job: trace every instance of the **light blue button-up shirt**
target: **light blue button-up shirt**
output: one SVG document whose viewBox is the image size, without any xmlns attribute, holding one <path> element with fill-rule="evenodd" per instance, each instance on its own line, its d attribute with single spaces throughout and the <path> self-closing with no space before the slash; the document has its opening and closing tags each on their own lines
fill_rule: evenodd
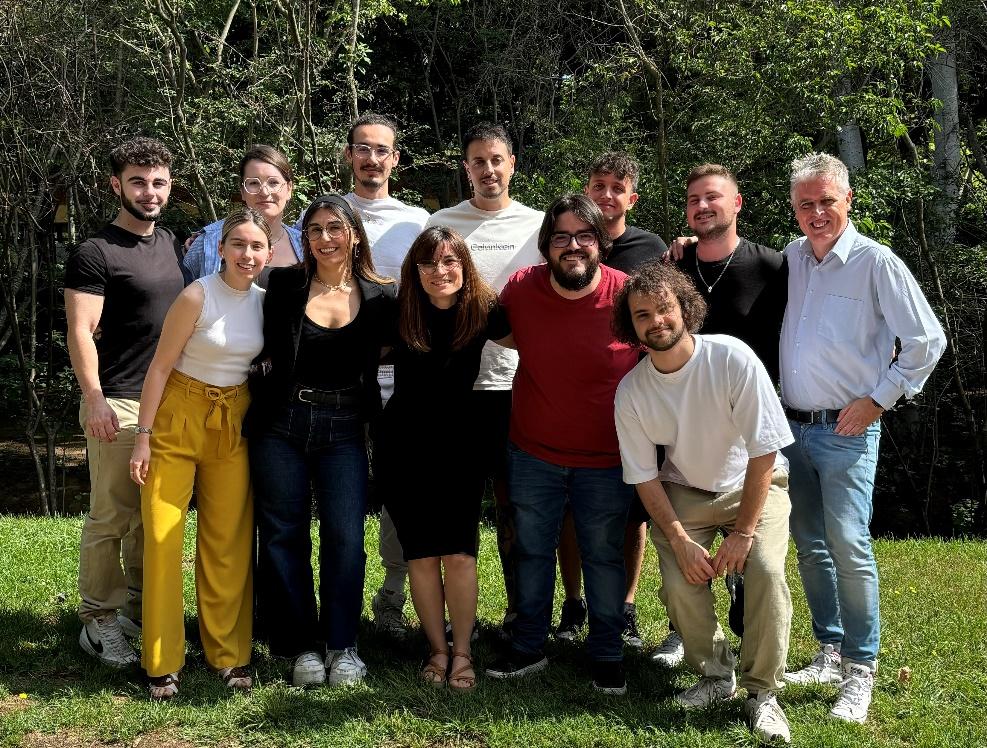
<svg viewBox="0 0 987 748">
<path fill-rule="evenodd" d="M 789 266 L 788 299 L 781 335 L 780 354 L 782 400 L 787 406 L 801 410 L 842 409 L 855 399 L 870 396 L 887 410 L 903 395 L 909 399 L 918 394 L 945 349 L 945 333 L 915 279 L 902 260 L 888 248 L 864 236 L 849 222 L 841 237 L 820 262 L 816 260 L 807 237 L 791 242 L 784 251 Z M 891 362 L 896 336 L 903 346 L 896 361 Z"/>
</svg>

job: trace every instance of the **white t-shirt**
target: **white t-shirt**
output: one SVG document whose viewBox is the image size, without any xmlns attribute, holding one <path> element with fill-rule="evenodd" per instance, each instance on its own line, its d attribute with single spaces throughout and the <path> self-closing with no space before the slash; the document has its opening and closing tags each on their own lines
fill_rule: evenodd
<svg viewBox="0 0 987 748">
<path fill-rule="evenodd" d="M 412 244 L 424 227 L 430 215 L 424 208 L 408 205 L 392 197 L 376 199 L 365 199 L 352 192 L 344 197 L 360 215 L 370 243 L 374 263 L 378 274 L 399 280 L 401 266 Z"/>
<path fill-rule="evenodd" d="M 516 270 L 544 262 L 537 246 L 538 234 L 545 215 L 514 200 L 505 208 L 498 211 L 486 211 L 476 208 L 467 200 L 455 206 L 437 211 L 428 220 L 426 226 L 446 226 L 462 234 L 470 248 L 474 262 L 480 275 L 499 292 Z M 473 387 L 477 390 L 510 390 L 518 362 L 517 352 L 488 342 L 483 350 L 479 375 Z"/>
<path fill-rule="evenodd" d="M 783 409 L 766 369 L 748 345 L 727 335 L 695 335 L 695 352 L 682 369 L 668 375 L 657 371 L 648 356 L 640 362 L 622 380 L 616 392 L 615 415 L 625 482 L 633 485 L 657 478 L 707 491 L 721 493 L 742 488 L 749 459 L 777 451 L 775 469 L 787 471 L 788 463 L 780 450 L 794 441 Z M 665 463 L 658 469 L 655 445 L 665 446 Z"/>
</svg>

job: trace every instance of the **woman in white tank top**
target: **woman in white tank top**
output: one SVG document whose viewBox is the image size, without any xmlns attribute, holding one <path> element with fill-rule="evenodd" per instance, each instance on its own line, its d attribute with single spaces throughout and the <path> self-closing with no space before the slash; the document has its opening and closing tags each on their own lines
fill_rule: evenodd
<svg viewBox="0 0 987 748">
<path fill-rule="evenodd" d="M 130 477 L 141 486 L 141 510 L 144 521 L 144 577 L 142 663 L 148 675 L 152 699 L 169 699 L 178 693 L 178 673 L 185 659 L 182 556 L 185 519 L 194 486 L 198 500 L 195 574 L 198 621 L 206 661 L 232 689 L 246 689 L 253 685 L 248 670 L 252 636 L 252 568 L 253 514 L 246 444 L 240 426 L 250 400 L 245 379 L 252 361 L 263 346 L 263 291 L 253 282 L 271 258 L 270 228 L 262 214 L 244 207 L 231 214 L 223 224 L 219 251 L 226 264 L 221 272 L 195 280 L 179 295 L 167 314 L 158 345 L 143 386 Z"/>
</svg>

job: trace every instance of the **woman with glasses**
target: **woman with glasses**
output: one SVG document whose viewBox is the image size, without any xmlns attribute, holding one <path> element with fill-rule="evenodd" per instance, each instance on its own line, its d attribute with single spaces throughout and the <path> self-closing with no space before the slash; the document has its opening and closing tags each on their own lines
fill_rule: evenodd
<svg viewBox="0 0 987 748">
<path fill-rule="evenodd" d="M 259 536 L 258 585 L 264 605 L 259 623 L 267 631 L 272 655 L 294 658 L 292 681 L 295 686 L 354 683 L 363 679 L 367 668 L 357 653 L 356 639 L 362 604 L 365 568 L 364 525 L 368 472 L 364 424 L 382 410 L 377 371 L 382 346 L 391 337 L 396 317 L 396 284 L 376 274 L 363 224 L 343 197 L 333 194 L 318 197 L 303 215 L 304 263 L 272 271 L 264 305 L 264 348 L 258 367 L 265 374 L 251 381 L 252 405 L 246 421 Z M 318 604 L 313 579 L 310 532 L 313 494 L 319 517 L 319 581 Z"/>
<path fill-rule="evenodd" d="M 414 242 L 402 266 L 399 300 L 399 339 L 394 347 L 395 389 L 384 410 L 377 450 L 386 506 L 393 519 L 408 565 L 412 599 L 431 651 L 421 675 L 427 683 L 467 692 L 477 684 L 472 664 L 470 642 L 477 611 L 477 545 L 483 477 L 475 447 L 475 430 L 486 427 L 464 419 L 470 393 L 479 370 L 481 351 L 488 338 L 508 345 L 510 329 L 496 304 L 496 293 L 480 277 L 463 238 L 451 229 L 439 226 L 425 229 Z M 452 629 L 453 647 L 448 649 L 444 624 L 446 608 Z"/>
<path fill-rule="evenodd" d="M 271 227 L 273 259 L 255 281 L 259 286 L 266 288 L 269 274 L 273 268 L 293 265 L 303 260 L 301 231 L 283 222 L 284 212 L 293 195 L 293 171 L 285 155 L 269 145 L 251 145 L 239 162 L 241 197 L 245 205 L 263 215 Z M 218 221 L 204 227 L 194 238 L 181 264 L 187 283 L 219 271 L 221 264 L 218 247 L 223 221 Z"/>
</svg>

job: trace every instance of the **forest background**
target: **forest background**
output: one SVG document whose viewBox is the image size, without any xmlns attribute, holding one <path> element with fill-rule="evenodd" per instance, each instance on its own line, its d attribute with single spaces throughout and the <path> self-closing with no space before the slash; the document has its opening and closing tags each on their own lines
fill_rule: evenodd
<svg viewBox="0 0 987 748">
<path fill-rule="evenodd" d="M 862 232 L 892 247 L 914 271 L 947 331 L 949 349 L 919 399 L 885 414 L 874 521 L 876 534 L 987 535 L 987 357 L 987 154 L 987 4 L 982 0 L 789 0 L 616 0 L 609 3 L 514 0 L 0 0 L 0 423 L 28 449 L 31 468 L 31 510 L 45 515 L 65 510 L 63 434 L 77 431 L 78 396 L 65 348 L 63 273 L 67 250 L 113 216 L 116 204 L 108 185 L 107 153 L 119 141 L 136 133 L 160 137 L 175 153 L 173 200 L 162 222 L 182 235 L 225 214 L 238 196 L 236 164 L 247 143 L 267 142 L 288 152 L 298 177 L 290 219 L 318 192 L 350 188 L 342 153 L 348 121 L 367 110 L 393 115 L 402 125 L 402 159 L 391 194 L 434 211 L 469 196 L 460 165 L 459 137 L 469 126 L 485 119 L 505 124 L 514 139 L 518 163 L 511 196 L 539 210 L 561 193 L 581 189 L 591 157 L 610 148 L 631 151 L 644 166 L 632 222 L 669 240 L 687 231 L 683 213 L 685 173 L 696 163 L 715 160 L 736 171 L 745 201 L 739 224 L 743 236 L 780 249 L 799 233 L 788 201 L 788 163 L 813 149 L 837 153 L 850 167 L 855 195 L 852 218 Z M 15 506 L 11 496 L 0 494 L 0 513 Z"/>
</svg>

